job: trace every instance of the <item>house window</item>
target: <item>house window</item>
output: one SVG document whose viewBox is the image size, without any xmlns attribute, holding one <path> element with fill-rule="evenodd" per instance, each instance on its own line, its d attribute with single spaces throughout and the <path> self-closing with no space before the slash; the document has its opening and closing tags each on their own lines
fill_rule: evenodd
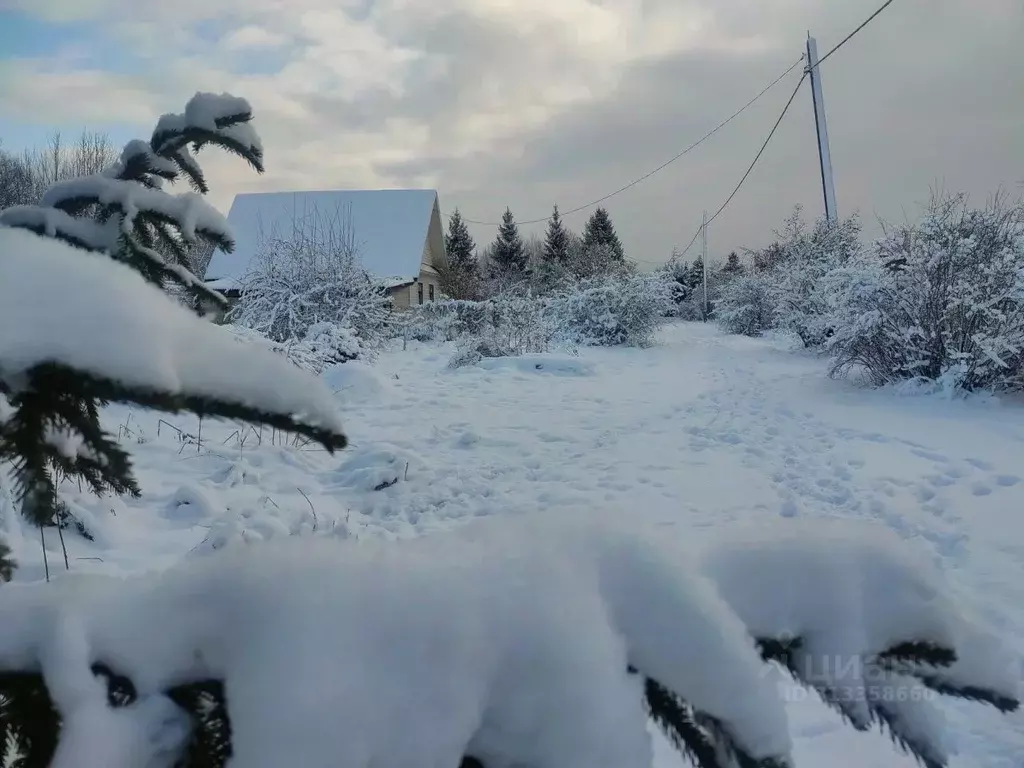
<svg viewBox="0 0 1024 768">
<path fill-rule="evenodd" d="M 418 304 L 422 305 L 424 302 L 424 286 L 422 282 L 419 282 L 417 287 L 418 299 Z"/>
<path fill-rule="evenodd" d="M 429 301 L 435 301 L 435 287 L 432 283 L 428 285 L 429 295 Z"/>
</svg>

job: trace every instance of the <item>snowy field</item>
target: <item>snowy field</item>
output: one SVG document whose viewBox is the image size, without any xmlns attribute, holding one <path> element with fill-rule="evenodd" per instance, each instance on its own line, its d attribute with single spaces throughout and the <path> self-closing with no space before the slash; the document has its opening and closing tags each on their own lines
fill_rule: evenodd
<svg viewBox="0 0 1024 768">
<path fill-rule="evenodd" d="M 1018 652 L 1024 651 L 1024 406 L 990 401 L 954 401 L 860 390 L 851 383 L 826 379 L 824 362 L 787 348 L 784 342 L 725 336 L 713 327 L 685 323 L 665 328 L 660 346 L 650 349 L 583 349 L 578 356 L 548 355 L 486 361 L 478 366 L 448 371 L 449 347 L 414 344 L 385 353 L 372 368 L 352 363 L 327 373 L 347 416 L 351 448 L 334 457 L 314 447 L 288 443 L 272 432 L 119 408 L 109 410 L 107 425 L 132 447 L 143 499 L 97 499 L 65 487 L 65 497 L 96 540 L 68 532 L 64 537 L 71 570 L 120 573 L 158 568 L 214 549 L 279 536 L 410 537 L 460 524 L 470 518 L 538 510 L 605 510 L 629 520 L 664 526 L 665 535 L 688 540 L 752 520 L 827 516 L 876 520 L 927 549 L 951 581 Z M 788 688 L 797 766 L 913 766 L 882 734 L 855 734 L 809 695 Z M 1024 713 L 1002 716 L 987 707 L 944 703 L 959 768 L 1020 768 L 1024 763 Z M 43 578 L 38 530 L 25 529 L 9 505 L 1 519 L 20 566 L 18 580 Z M 65 568 L 61 542 L 51 528 L 46 541 L 48 568 L 58 576 Z M 666 744 L 657 745 L 660 768 L 680 764 Z"/>
</svg>

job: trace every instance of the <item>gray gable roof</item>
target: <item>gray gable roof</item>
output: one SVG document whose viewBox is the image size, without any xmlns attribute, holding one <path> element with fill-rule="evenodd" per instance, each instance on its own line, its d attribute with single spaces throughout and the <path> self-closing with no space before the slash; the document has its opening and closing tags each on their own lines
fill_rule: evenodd
<svg viewBox="0 0 1024 768">
<path fill-rule="evenodd" d="M 273 233 L 281 237 L 291 230 L 295 221 L 316 218 L 323 220 L 350 216 L 354 237 L 363 266 L 373 276 L 383 280 L 412 282 L 418 277 L 431 221 L 437 202 L 437 191 L 420 189 L 390 189 L 386 190 L 347 190 L 247 193 L 236 195 L 227 219 L 236 240 L 235 249 L 231 254 L 216 250 L 206 271 L 206 281 L 213 287 L 221 289 L 237 288 L 260 244 L 261 238 Z"/>
</svg>

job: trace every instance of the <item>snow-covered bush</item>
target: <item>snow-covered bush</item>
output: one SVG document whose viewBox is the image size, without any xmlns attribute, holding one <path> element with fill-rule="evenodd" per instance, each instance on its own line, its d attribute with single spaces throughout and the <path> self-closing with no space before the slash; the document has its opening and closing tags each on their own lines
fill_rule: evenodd
<svg viewBox="0 0 1024 768">
<path fill-rule="evenodd" d="M 760 336 L 766 331 L 776 327 L 778 320 L 778 297 L 771 277 L 756 273 L 752 275 L 741 275 L 726 282 L 722 288 L 716 304 L 715 319 L 726 332 L 750 336 Z"/>
<path fill-rule="evenodd" d="M 775 266 L 764 274 L 772 277 L 778 304 L 778 328 L 795 333 L 808 348 L 819 348 L 834 331 L 834 321 L 829 317 L 834 299 L 825 288 L 825 278 L 834 271 L 858 259 L 862 252 L 860 240 L 861 224 L 856 215 L 835 223 L 821 218 L 809 229 L 801 218 L 801 212 L 798 207 L 785 225 Z"/>
<path fill-rule="evenodd" d="M 311 211 L 293 220 L 290 231 L 261 232 L 259 245 L 248 272 L 242 279 L 239 301 L 228 317 L 232 322 L 255 330 L 275 341 L 283 342 L 305 338 L 310 328 L 322 323 L 352 329 L 359 339 L 364 355 L 373 354 L 390 336 L 391 302 L 383 285 L 368 274 L 362 265 L 349 209 L 339 209 L 332 212 Z"/>
<path fill-rule="evenodd" d="M 483 302 L 483 311 L 462 306 L 463 321 L 459 321 L 459 309 L 454 312 L 455 325 L 448 327 L 461 328 L 461 333 L 457 337 L 457 348 L 448 365 L 455 368 L 473 364 L 486 357 L 511 357 L 548 351 L 555 337 L 555 328 L 543 302 L 533 297 L 503 294 Z"/>
<path fill-rule="evenodd" d="M 920 223 L 896 228 L 878 243 L 876 256 L 835 273 L 828 282 L 834 306 L 831 320 L 836 332 L 827 344 L 833 356 L 833 374 L 862 369 L 876 385 L 908 380 L 927 382 L 952 390 L 1024 390 L 1024 204 L 1009 205 L 999 198 L 982 210 L 969 207 L 964 196 L 934 197 Z"/>
<path fill-rule="evenodd" d="M 329 323 L 323 322 L 312 325 L 302 338 L 279 341 L 275 341 L 250 328 L 238 325 L 225 326 L 239 341 L 256 344 L 284 357 L 297 367 L 308 372 L 318 375 L 330 366 L 355 360 L 363 356 L 360 341 L 353 330 Z"/>
<path fill-rule="evenodd" d="M 425 303 L 402 313 L 396 324 L 402 337 L 422 341 L 452 341 L 464 335 L 480 335 L 491 321 L 491 303 L 487 301 L 456 300 L 446 299 L 440 301 Z"/>
<path fill-rule="evenodd" d="M 560 336 L 574 343 L 597 346 L 646 346 L 652 343 L 655 333 L 672 311 L 677 284 L 666 272 L 657 272 L 599 278 L 583 281 L 550 299 L 547 311 Z"/>
<path fill-rule="evenodd" d="M 684 261 L 678 252 L 673 251 L 671 258 L 660 270 L 674 283 L 673 292 L 673 301 L 675 305 L 670 311 L 670 317 L 680 317 L 682 304 L 693 294 L 694 288 L 691 284 L 691 269 L 689 264 Z"/>
<path fill-rule="evenodd" d="M 689 321 L 705 321 L 705 278 L 702 258 L 698 257 L 691 264 L 684 261 L 681 254 L 673 253 L 672 257 L 661 271 L 669 276 L 675 284 L 674 305 L 670 316 Z M 734 275 L 710 263 L 706 277 L 707 303 L 707 314 L 709 318 L 715 314 L 718 300 L 722 290 Z"/>
</svg>

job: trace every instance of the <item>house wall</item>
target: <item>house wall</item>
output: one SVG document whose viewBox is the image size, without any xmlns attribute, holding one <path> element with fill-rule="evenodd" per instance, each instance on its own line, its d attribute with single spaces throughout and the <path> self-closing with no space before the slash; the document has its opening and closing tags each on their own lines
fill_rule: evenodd
<svg viewBox="0 0 1024 768">
<path fill-rule="evenodd" d="M 433 286 L 433 301 L 440 300 L 440 278 L 437 267 L 444 262 L 444 235 L 440 220 L 439 209 L 435 203 L 422 252 L 420 273 L 417 281 L 410 286 L 394 289 L 392 295 L 394 309 L 405 309 L 419 305 L 419 284 L 423 285 L 423 304 L 429 303 L 431 299 L 430 290 Z"/>
<path fill-rule="evenodd" d="M 436 199 L 424 243 L 421 261 L 421 267 L 418 282 L 410 286 L 408 298 L 409 306 L 419 306 L 419 284 L 423 285 L 423 303 L 440 300 L 440 278 L 438 269 L 444 262 L 445 257 L 444 248 L 444 234 L 440 219 L 440 213 Z M 431 286 L 433 290 L 433 299 L 431 299 Z"/>
<path fill-rule="evenodd" d="M 423 304 L 430 303 L 430 286 L 434 287 L 434 301 L 440 300 L 440 289 L 439 278 L 435 271 L 423 269 L 417 281 L 408 286 L 397 288 L 389 292 L 392 298 L 392 305 L 394 309 L 399 310 L 411 308 L 419 305 L 419 284 L 423 284 Z"/>
<path fill-rule="evenodd" d="M 408 309 L 410 306 L 411 291 L 410 286 L 405 286 L 389 289 L 388 293 L 392 300 L 392 308 L 398 310 Z"/>
</svg>

